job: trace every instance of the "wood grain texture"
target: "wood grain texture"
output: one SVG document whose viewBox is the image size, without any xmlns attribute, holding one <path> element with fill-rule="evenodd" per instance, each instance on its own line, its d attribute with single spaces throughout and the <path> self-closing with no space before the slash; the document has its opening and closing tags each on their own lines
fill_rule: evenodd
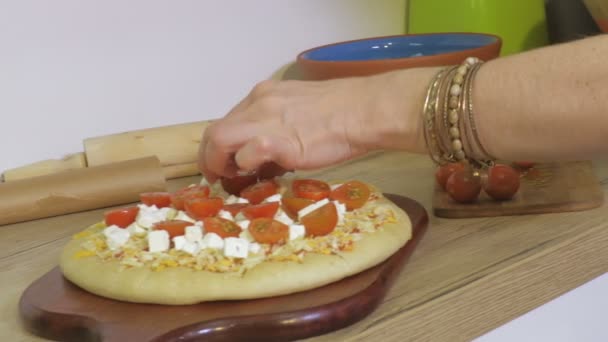
<svg viewBox="0 0 608 342">
<path fill-rule="evenodd" d="M 208 302 L 196 305 L 170 306 L 126 303 L 100 297 L 82 290 L 65 279 L 57 267 L 29 286 L 22 296 L 19 305 L 21 316 L 29 330 L 41 336 L 62 341 L 140 341 L 153 339 L 157 341 L 185 341 L 189 340 L 224 341 L 285 341 L 314 336 L 342 328 L 362 319 L 377 307 L 426 230 L 428 219 L 425 209 L 413 200 L 394 195 L 388 197 L 406 212 L 412 221 L 413 238 L 389 259 L 381 264 L 358 274 L 319 288 L 290 295 L 254 300 Z"/>
<path fill-rule="evenodd" d="M 4 171 L 3 176 L 3 180 L 6 182 L 29 178 L 55 173 L 62 171 L 84 168 L 88 166 L 83 152 L 68 155 L 61 159 L 53 160 L 46 160 L 37 162 L 20 167 Z"/>
<path fill-rule="evenodd" d="M 603 203 L 604 195 L 590 161 L 539 164 L 521 175 L 519 192 L 509 201 L 498 201 L 491 199 L 483 190 L 475 203 L 464 204 L 455 202 L 449 196 L 437 183 L 434 188 L 433 209 L 434 214 L 441 217 L 452 218 L 480 217 L 510 215 L 538 214 L 585 210 L 599 207 Z"/>
<path fill-rule="evenodd" d="M 407 269 L 400 274 L 379 307 L 364 319 L 345 328 L 306 341 L 359 341 L 380 340 L 384 342 L 423 341 L 452 342 L 469 341 L 608 271 L 608 250 L 605 246 L 608 238 L 608 206 L 605 202 L 600 207 L 587 211 L 510 216 L 452 219 L 431 216 L 429 229 L 408 262 Z M 99 218 L 104 209 L 3 226 L 0 233 L 0 341 L 37 341 L 41 339 L 28 333 L 19 321 L 18 300 L 27 286 L 57 265 L 61 249 L 71 236 Z M 372 154 L 335 167 L 299 174 L 329 180 L 359 179 L 376 185 L 385 191 L 412 198 L 424 205 L 428 212 L 432 212 L 434 177 L 434 167 L 427 156 L 393 152 Z M 593 166 L 603 192 L 608 189 L 608 161 L 594 161 Z M 168 184 L 171 190 L 196 182 L 198 177 L 171 180 Z"/>
</svg>

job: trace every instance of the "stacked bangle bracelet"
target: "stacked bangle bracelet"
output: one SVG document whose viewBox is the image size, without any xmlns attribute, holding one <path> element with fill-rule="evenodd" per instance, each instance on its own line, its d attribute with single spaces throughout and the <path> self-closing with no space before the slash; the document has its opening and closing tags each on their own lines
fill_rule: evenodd
<svg viewBox="0 0 608 342">
<path fill-rule="evenodd" d="M 481 144 L 474 121 L 472 95 L 475 75 L 484 62 L 474 57 L 469 57 L 462 64 L 445 68 L 438 72 L 429 85 L 423 107 L 424 125 L 424 137 L 432 160 L 439 165 L 454 162 L 465 162 L 476 168 L 490 166 L 495 158 L 489 155 Z"/>
</svg>

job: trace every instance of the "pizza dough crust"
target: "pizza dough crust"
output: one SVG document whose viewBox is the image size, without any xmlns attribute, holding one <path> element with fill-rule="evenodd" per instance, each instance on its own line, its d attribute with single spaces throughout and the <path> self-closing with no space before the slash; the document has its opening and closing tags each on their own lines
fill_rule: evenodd
<svg viewBox="0 0 608 342">
<path fill-rule="evenodd" d="M 167 268 L 161 271 L 154 271 L 147 267 L 121 269 L 118 261 L 105 262 L 96 256 L 81 258 L 73 257 L 80 249 L 81 240 L 72 240 L 66 245 L 61 256 L 60 267 L 65 277 L 80 287 L 92 293 L 121 301 L 173 305 L 193 304 L 206 301 L 248 299 L 278 296 L 313 289 L 361 272 L 384 261 L 397 251 L 411 238 L 412 224 L 406 213 L 384 197 L 375 203 L 391 206 L 396 218 L 396 223 L 388 223 L 373 233 L 364 234 L 362 239 L 356 242 L 353 250 L 342 252 L 337 255 L 327 255 L 312 253 L 306 254 L 302 262 L 262 262 L 246 272 L 243 276 L 227 273 L 218 273 L 206 271 L 198 271 L 183 267 Z"/>
</svg>

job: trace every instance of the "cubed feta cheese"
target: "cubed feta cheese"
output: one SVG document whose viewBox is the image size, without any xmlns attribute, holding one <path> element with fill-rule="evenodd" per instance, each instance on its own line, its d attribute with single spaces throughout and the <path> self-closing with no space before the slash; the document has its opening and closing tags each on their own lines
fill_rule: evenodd
<svg viewBox="0 0 608 342">
<path fill-rule="evenodd" d="M 176 220 L 180 220 L 188 222 L 194 223 L 197 221 L 193 219 L 183 211 L 179 211 L 175 217 L 173 218 Z"/>
<path fill-rule="evenodd" d="M 333 201 L 334 205 L 335 205 L 338 216 L 338 224 L 342 224 L 344 220 L 344 216 L 347 210 L 346 207 L 346 205 L 337 201 Z"/>
<path fill-rule="evenodd" d="M 305 236 L 306 230 L 304 225 L 294 224 L 293 224 L 289 226 L 289 238 L 290 240 L 294 240 L 298 238 L 302 238 Z"/>
<path fill-rule="evenodd" d="M 247 220 L 247 218 L 242 212 L 238 212 L 236 216 L 235 214 L 234 220 L 235 218 L 235 222 L 244 221 L 242 220 Z"/>
<path fill-rule="evenodd" d="M 253 254 L 256 254 L 260 252 L 261 250 L 261 245 L 255 242 L 249 244 L 249 252 Z"/>
<path fill-rule="evenodd" d="M 159 252 L 168 251 L 170 243 L 169 236 L 168 232 L 164 230 L 155 230 L 148 233 L 148 246 L 150 252 Z"/>
<path fill-rule="evenodd" d="M 225 238 L 224 251 L 224 255 L 228 257 L 241 258 L 246 258 L 248 254 L 249 250 L 249 241 L 239 238 L 231 237 Z"/>
<path fill-rule="evenodd" d="M 294 221 L 284 212 L 280 209 L 279 210 L 275 215 L 274 219 L 277 221 L 278 221 L 287 225 L 290 225 L 294 223 Z"/>
<path fill-rule="evenodd" d="M 199 185 L 201 185 L 205 186 L 209 185 L 208 181 L 205 179 L 207 178 L 201 177 L 201 182 L 200 180 Z"/>
<path fill-rule="evenodd" d="M 218 235 L 214 233 L 208 233 L 204 235 L 203 239 L 203 243 L 206 248 L 219 249 L 223 249 L 224 245 L 224 240 Z"/>
<path fill-rule="evenodd" d="M 190 242 L 197 242 L 203 239 L 203 233 L 201 227 L 194 225 L 192 226 L 187 226 L 185 229 L 185 239 Z"/>
<path fill-rule="evenodd" d="M 238 197 L 237 200 L 236 204 L 237 203 L 249 203 L 249 201 L 248 200 L 244 198 Z"/>
<path fill-rule="evenodd" d="M 134 222 L 126 228 L 129 232 L 130 233 L 133 235 L 141 236 L 147 233 L 147 229 L 144 228 L 140 226 L 135 222 Z"/>
<path fill-rule="evenodd" d="M 220 210 L 218 214 L 218 217 L 226 219 L 232 221 L 234 221 L 234 218 L 230 212 L 225 210 Z"/>
<path fill-rule="evenodd" d="M 227 199 L 226 197 L 225 203 L 228 204 L 233 204 L 237 203 L 238 197 L 234 195 L 230 195 Z"/>
<path fill-rule="evenodd" d="M 329 203 L 329 199 L 325 198 L 310 205 L 298 211 L 298 219 L 301 220 L 301 218 L 321 207 L 328 203 Z"/>
<path fill-rule="evenodd" d="M 243 230 L 239 235 L 239 237 L 248 241 L 251 242 L 255 241 L 253 237 L 250 233 L 249 230 Z"/>
<path fill-rule="evenodd" d="M 181 235 L 179 236 L 177 236 L 172 239 L 173 240 L 174 248 L 177 250 L 183 250 L 183 248 L 187 241 L 185 237 L 186 236 Z"/>
<path fill-rule="evenodd" d="M 130 234 L 128 230 L 119 227 L 114 225 L 112 225 L 104 229 L 104 234 L 106 238 L 106 242 L 108 246 L 111 250 L 116 250 L 123 246 L 130 238 Z"/>
<path fill-rule="evenodd" d="M 265 202 L 280 202 L 282 199 L 282 195 L 278 193 L 273 195 L 272 195 L 268 197 L 263 201 Z"/>
<path fill-rule="evenodd" d="M 200 246 L 198 242 L 194 242 L 186 241 L 186 242 L 184 245 L 181 250 L 192 255 L 196 255 L 201 250 Z"/>
<path fill-rule="evenodd" d="M 250 222 L 250 220 L 244 220 L 237 222 L 237 225 L 243 230 L 247 230 L 249 226 Z"/>
<path fill-rule="evenodd" d="M 338 188 L 344 184 L 333 184 L 329 186 L 331 187 L 330 188 L 332 191 Z"/>
<path fill-rule="evenodd" d="M 203 221 L 197 221 L 196 220 L 195 225 L 200 227 L 203 228 L 204 226 L 204 225 Z"/>
<path fill-rule="evenodd" d="M 139 207 L 140 209 L 137 216 L 136 223 L 140 226 L 147 229 L 151 229 L 155 223 L 157 223 L 166 220 L 168 215 L 175 213 L 175 210 L 171 208 L 163 208 L 159 209 L 155 206 L 150 206 L 140 205 Z"/>
</svg>

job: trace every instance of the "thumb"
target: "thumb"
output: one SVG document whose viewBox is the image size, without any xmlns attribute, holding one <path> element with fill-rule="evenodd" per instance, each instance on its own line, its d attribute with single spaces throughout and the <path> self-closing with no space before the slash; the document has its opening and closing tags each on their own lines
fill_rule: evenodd
<svg viewBox="0 0 608 342">
<path fill-rule="evenodd" d="M 236 163 L 241 170 L 251 171 L 256 170 L 261 167 L 263 163 L 273 162 L 286 169 L 295 169 L 297 159 L 299 152 L 292 141 L 284 137 L 276 136 L 258 136 L 249 140 L 236 152 L 235 157 Z"/>
</svg>

